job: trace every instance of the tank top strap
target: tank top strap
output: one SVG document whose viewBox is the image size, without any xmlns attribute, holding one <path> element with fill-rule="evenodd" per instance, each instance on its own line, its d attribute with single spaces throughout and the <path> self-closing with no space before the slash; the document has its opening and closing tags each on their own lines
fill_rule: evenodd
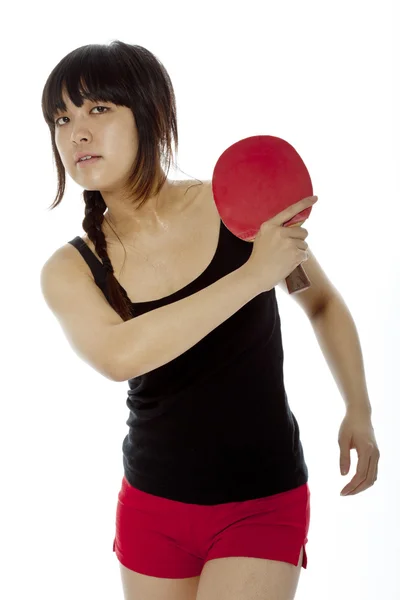
<svg viewBox="0 0 400 600">
<path fill-rule="evenodd" d="M 106 275 L 106 271 L 102 263 L 92 251 L 90 248 L 80 236 L 76 236 L 76 237 L 68 242 L 72 245 L 79 251 L 81 255 L 88 265 L 92 272 L 93 276 L 95 280 L 99 285 L 105 282 Z"/>
</svg>

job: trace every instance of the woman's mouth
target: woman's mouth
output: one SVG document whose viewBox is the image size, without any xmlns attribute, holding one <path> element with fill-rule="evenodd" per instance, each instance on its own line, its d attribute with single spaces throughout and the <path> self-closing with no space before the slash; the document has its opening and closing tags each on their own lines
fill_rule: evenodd
<svg viewBox="0 0 400 600">
<path fill-rule="evenodd" d="M 95 162 L 101 158 L 100 155 L 99 157 L 95 157 L 88 159 L 81 160 L 77 162 L 77 166 L 83 167 L 90 164 L 94 164 Z"/>
</svg>

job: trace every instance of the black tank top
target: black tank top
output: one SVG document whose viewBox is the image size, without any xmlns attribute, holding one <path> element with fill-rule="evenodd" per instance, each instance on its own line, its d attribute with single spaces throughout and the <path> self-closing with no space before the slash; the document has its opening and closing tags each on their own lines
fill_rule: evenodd
<svg viewBox="0 0 400 600">
<path fill-rule="evenodd" d="M 161 367 L 129 380 L 126 403 L 129 410 L 128 433 L 122 443 L 123 467 L 126 480 L 139 490 L 158 496 L 185 503 L 208 505 L 255 499 L 291 490 L 308 482 L 308 471 L 304 458 L 297 421 L 289 406 L 284 384 L 283 369 L 283 353 L 279 312 L 274 289 L 258 295 L 183 354 Z M 132 304 L 137 316 L 192 295 L 243 265 L 251 255 L 253 244 L 239 239 L 228 230 L 221 220 L 218 246 L 212 261 L 200 276 L 178 291 L 162 299 Z M 105 283 L 106 272 L 103 266 L 81 237 L 77 236 L 69 242 L 79 251 L 91 270 L 96 283 L 109 301 Z"/>
</svg>

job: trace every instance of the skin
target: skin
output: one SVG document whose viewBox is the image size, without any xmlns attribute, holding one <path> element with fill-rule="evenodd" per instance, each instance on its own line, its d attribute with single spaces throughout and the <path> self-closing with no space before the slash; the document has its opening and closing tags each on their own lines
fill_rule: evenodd
<svg viewBox="0 0 400 600">
<path fill-rule="evenodd" d="M 174 208 L 173 200 L 178 192 L 177 182 L 167 179 L 159 194 L 153 196 L 138 210 L 134 204 L 135 198 L 126 190 L 126 183 L 137 153 L 138 145 L 138 134 L 134 116 L 130 108 L 105 102 L 99 103 L 85 100 L 82 107 L 75 106 L 64 92 L 63 97 L 67 107 L 66 111 L 58 113 L 55 117 L 56 126 L 55 143 L 66 171 L 75 182 L 86 190 L 100 190 L 107 207 L 104 224 L 104 235 L 114 238 L 114 234 L 108 223 L 117 231 L 120 238 L 128 240 L 134 234 L 144 233 L 154 235 L 161 233 L 167 229 L 178 208 Z M 96 154 L 102 157 L 97 162 L 82 168 L 74 162 L 74 155 L 77 151 Z M 162 174 L 161 167 L 158 174 Z"/>
</svg>

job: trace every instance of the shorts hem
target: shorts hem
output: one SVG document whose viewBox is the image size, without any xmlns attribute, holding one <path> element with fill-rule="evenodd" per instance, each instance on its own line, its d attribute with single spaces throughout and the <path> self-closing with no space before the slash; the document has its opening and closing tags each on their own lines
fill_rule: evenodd
<svg viewBox="0 0 400 600">
<path fill-rule="evenodd" d="M 298 550 L 288 550 L 288 547 L 279 549 L 275 547 L 270 550 L 249 551 L 245 551 L 238 549 L 230 550 L 226 552 L 223 551 L 208 555 L 205 561 L 205 563 L 211 560 L 220 558 L 239 557 L 257 558 L 289 563 L 297 567 L 299 560 L 301 550 L 303 547 L 303 556 L 301 566 L 302 568 L 307 569 L 308 559 L 306 549 L 306 542 L 303 541 L 298 544 Z M 293 542 L 291 542 L 290 546 L 294 546 Z"/>
</svg>

